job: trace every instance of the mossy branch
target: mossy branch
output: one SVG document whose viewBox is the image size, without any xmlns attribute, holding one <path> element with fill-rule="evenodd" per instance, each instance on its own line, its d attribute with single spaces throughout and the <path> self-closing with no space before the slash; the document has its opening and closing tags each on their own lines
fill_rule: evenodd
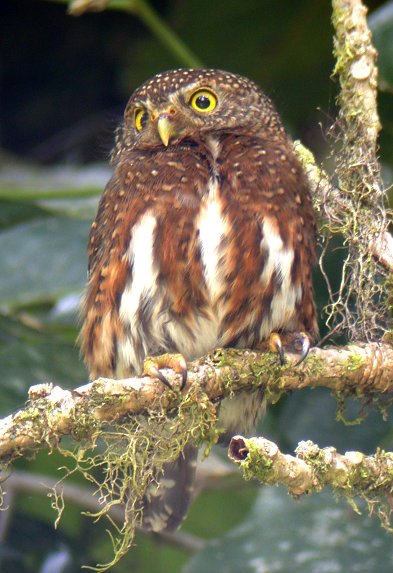
<svg viewBox="0 0 393 573">
<path fill-rule="evenodd" d="M 64 390 L 49 383 L 31 387 L 26 406 L 0 421 L 0 460 L 5 463 L 30 451 L 56 446 L 64 436 L 70 436 L 77 441 L 88 439 L 101 428 L 123 420 L 127 416 L 137 414 L 151 416 L 153 411 L 179 409 L 185 400 L 194 402 L 194 406 L 205 410 L 218 404 L 221 399 L 241 391 L 252 391 L 257 387 L 264 388 L 267 400 L 274 403 L 285 392 L 301 388 L 323 386 L 329 388 L 339 397 L 352 396 L 366 400 L 393 393 L 393 347 L 387 344 L 369 343 L 337 348 L 312 349 L 308 358 L 299 366 L 286 365 L 282 367 L 278 365 L 277 356 L 267 353 L 248 350 L 218 349 L 205 357 L 189 364 L 188 382 L 184 393 L 166 389 L 158 380 L 147 378 L 131 378 L 123 380 L 100 379 L 73 390 Z M 174 389 L 179 388 L 181 383 L 180 377 L 168 369 L 164 374 Z M 207 419 L 214 422 L 214 415 Z"/>
<path fill-rule="evenodd" d="M 306 174 L 312 193 L 314 206 L 319 222 L 319 229 L 323 235 L 326 231 L 331 234 L 341 232 L 341 217 L 337 220 L 336 213 L 350 212 L 351 206 L 347 198 L 340 193 L 339 189 L 332 184 L 331 179 L 326 171 L 318 165 L 312 152 L 307 148 L 297 139 L 294 143 L 294 150 L 298 157 Z M 393 272 L 393 237 L 387 230 L 372 238 L 368 245 L 369 254 L 375 258 L 379 265 L 389 272 Z"/>
<path fill-rule="evenodd" d="M 334 54 L 336 62 L 332 77 L 337 78 L 340 87 L 337 98 L 339 109 L 338 117 L 331 131 L 332 151 L 338 190 L 332 193 L 325 193 L 319 202 L 325 225 L 325 249 L 320 263 L 323 268 L 323 258 L 330 235 L 340 233 L 347 251 L 343 264 L 341 283 L 337 293 L 330 292 L 330 303 L 326 308 L 329 324 L 333 324 L 350 339 L 378 340 L 390 327 L 387 309 L 388 289 L 386 267 L 390 270 L 392 262 L 391 241 L 388 230 L 390 212 L 387 207 L 387 200 L 377 156 L 377 138 L 381 128 L 377 108 L 377 82 L 376 51 L 372 43 L 372 36 L 367 24 L 367 9 L 361 0 L 332 0 L 332 20 L 335 32 L 334 43 Z"/>
<path fill-rule="evenodd" d="M 351 185 L 355 172 L 362 179 L 365 173 L 364 168 L 366 162 L 375 166 L 374 176 L 379 177 L 379 168 L 376 156 L 378 135 L 381 128 L 377 110 L 377 69 L 376 65 L 377 53 L 372 43 L 371 33 L 367 24 L 367 9 L 361 0 L 332 0 L 333 11 L 332 20 L 335 31 L 334 48 L 336 63 L 333 74 L 338 77 L 340 85 L 340 92 L 338 98 L 340 109 L 339 116 L 345 124 L 346 143 L 350 145 L 351 149 L 344 152 L 350 153 L 353 159 L 352 170 L 340 172 L 340 177 L 344 178 L 343 184 Z M 360 164 L 354 163 L 356 156 Z"/>
<path fill-rule="evenodd" d="M 377 511 L 384 528 L 392 530 L 390 523 L 393 495 L 393 453 L 388 453 L 378 450 L 373 456 L 367 456 L 360 452 L 350 451 L 342 455 L 333 447 L 322 448 L 310 441 L 303 441 L 299 443 L 294 456 L 282 453 L 276 444 L 262 437 L 247 439 L 241 436 L 234 436 L 231 441 L 228 454 L 230 459 L 241 466 L 245 479 L 256 479 L 265 485 L 283 485 L 291 495 L 297 498 L 302 495 L 321 492 L 326 486 L 331 486 L 335 494 L 345 497 L 356 510 L 354 498 L 359 496 L 367 502 L 370 512 Z"/>
</svg>

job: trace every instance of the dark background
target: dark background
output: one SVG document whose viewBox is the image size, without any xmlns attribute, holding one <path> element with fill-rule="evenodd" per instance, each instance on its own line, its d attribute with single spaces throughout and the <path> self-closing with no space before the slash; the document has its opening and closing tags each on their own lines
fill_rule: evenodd
<svg viewBox="0 0 393 573">
<path fill-rule="evenodd" d="M 41 161 L 52 161 L 71 157 L 75 160 L 105 159 L 102 146 L 110 145 L 110 134 L 112 126 L 134 88 L 158 71 L 184 65 L 161 44 L 138 19 L 123 12 L 109 11 L 77 17 L 67 16 L 64 4 L 24 0 L 1 3 L 1 44 L 2 64 L 1 131 L 3 148 L 19 155 Z M 206 66 L 223 68 L 251 77 L 273 97 L 286 120 L 296 134 L 312 138 L 308 131 L 318 132 L 316 125 L 334 112 L 335 87 L 329 79 L 333 63 L 331 53 L 332 33 L 329 2 L 280 2 L 280 10 L 274 1 L 244 1 L 212 2 L 201 0 L 197 2 L 165 1 L 153 3 L 156 10 Z M 57 143 L 63 134 L 63 147 L 67 147 L 66 136 L 74 137 L 75 147 L 57 151 L 43 147 L 53 138 Z M 80 127 L 90 125 L 89 135 L 98 137 L 95 145 L 80 136 Z"/>
</svg>

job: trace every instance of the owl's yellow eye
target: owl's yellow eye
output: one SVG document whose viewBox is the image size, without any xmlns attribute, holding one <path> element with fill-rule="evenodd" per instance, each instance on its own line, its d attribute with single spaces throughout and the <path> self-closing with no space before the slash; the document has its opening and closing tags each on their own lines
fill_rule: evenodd
<svg viewBox="0 0 393 573">
<path fill-rule="evenodd" d="M 206 89 L 200 89 L 193 94 L 190 100 L 190 104 L 193 109 L 199 112 L 204 113 L 210 112 L 214 110 L 217 104 L 217 99 L 215 95 L 210 91 Z"/>
<path fill-rule="evenodd" d="M 136 130 L 139 132 L 144 128 L 146 124 L 148 119 L 148 115 L 147 111 L 143 108 L 136 108 L 134 114 L 134 122 Z"/>
</svg>

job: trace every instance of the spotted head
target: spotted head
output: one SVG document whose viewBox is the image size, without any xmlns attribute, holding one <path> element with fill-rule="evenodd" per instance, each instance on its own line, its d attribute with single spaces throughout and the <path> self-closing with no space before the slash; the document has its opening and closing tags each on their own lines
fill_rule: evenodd
<svg viewBox="0 0 393 573">
<path fill-rule="evenodd" d="M 251 80 L 238 75 L 223 71 L 211 69 L 178 69 L 158 74 L 139 87 L 130 98 L 125 111 L 124 120 L 117 134 L 117 151 L 122 151 L 127 148 L 160 148 L 177 144 L 185 139 L 199 138 L 211 132 L 226 131 L 253 134 L 270 126 L 279 131 L 283 130 L 279 118 L 271 102 Z"/>
</svg>

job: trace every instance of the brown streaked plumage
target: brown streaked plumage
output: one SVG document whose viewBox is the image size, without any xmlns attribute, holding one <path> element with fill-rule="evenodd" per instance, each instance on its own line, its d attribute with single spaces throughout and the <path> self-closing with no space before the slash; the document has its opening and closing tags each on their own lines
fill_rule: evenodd
<svg viewBox="0 0 393 573">
<path fill-rule="evenodd" d="M 282 335 L 305 332 L 312 341 L 318 333 L 311 281 L 311 268 L 315 258 L 315 225 L 309 190 L 302 169 L 292 150 L 292 145 L 271 102 L 253 82 L 240 76 L 217 70 L 176 70 L 158 74 L 134 92 L 125 110 L 124 121 L 118 131 L 113 155 L 114 173 L 103 194 L 89 239 L 89 279 L 83 310 L 84 320 L 80 338 L 82 351 L 92 378 L 100 376 L 121 377 L 142 372 L 144 358 L 168 352 L 182 353 L 189 361 L 219 346 L 260 348 L 274 332 Z M 144 502 L 144 526 L 153 530 L 173 529 L 180 524 L 187 510 L 195 468 L 196 448 L 190 444 L 184 454 L 165 469 L 165 485 L 157 490 L 151 488 Z M 220 419 L 228 434 L 244 432 L 252 428 L 261 410 L 262 396 L 256 391 L 221 404 Z"/>
</svg>

